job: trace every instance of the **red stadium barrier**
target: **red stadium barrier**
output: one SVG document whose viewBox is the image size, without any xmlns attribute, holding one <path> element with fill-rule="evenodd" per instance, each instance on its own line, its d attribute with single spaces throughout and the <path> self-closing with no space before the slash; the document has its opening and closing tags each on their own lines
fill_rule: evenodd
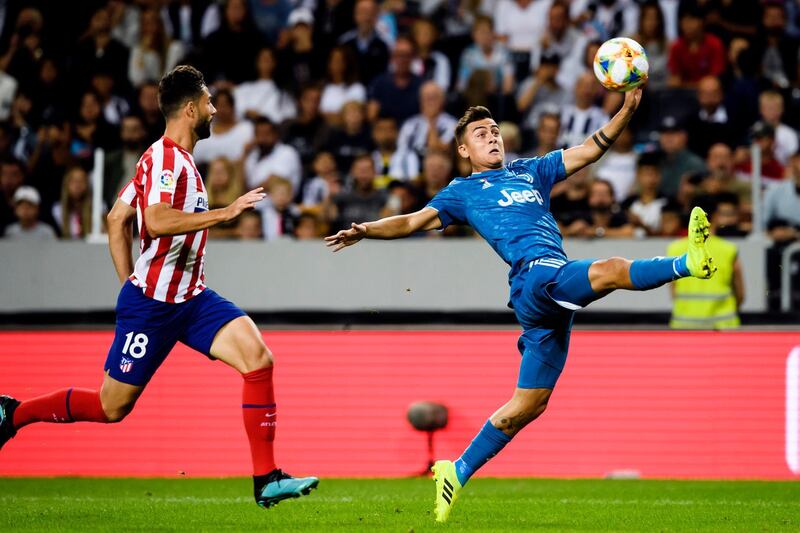
<svg viewBox="0 0 800 533">
<path fill-rule="evenodd" d="M 573 335 L 570 359 L 547 412 L 483 470 L 481 475 L 597 477 L 631 469 L 644 477 L 793 479 L 800 475 L 798 444 L 798 396 L 800 392 L 800 334 L 794 333 L 745 333 L 598 332 L 577 331 Z M 409 403 L 421 399 L 442 402 L 450 408 L 450 424 L 436 439 L 437 456 L 456 458 L 489 414 L 510 396 L 518 367 L 515 331 L 436 331 L 326 332 L 284 331 L 264 334 L 277 357 L 278 463 L 291 473 L 327 476 L 406 476 L 425 467 L 425 436 L 412 430 L 404 416 Z M 40 424 L 26 428 L 0 452 L 0 475 L 220 476 L 249 474 L 249 457 L 239 409 L 241 381 L 238 374 L 181 346 L 172 353 L 130 416 L 120 424 L 107 426 L 84 423 L 68 425 Z M 66 386 L 96 387 L 112 332 L 1 332 L 0 337 L 0 391 L 24 398 Z"/>
</svg>

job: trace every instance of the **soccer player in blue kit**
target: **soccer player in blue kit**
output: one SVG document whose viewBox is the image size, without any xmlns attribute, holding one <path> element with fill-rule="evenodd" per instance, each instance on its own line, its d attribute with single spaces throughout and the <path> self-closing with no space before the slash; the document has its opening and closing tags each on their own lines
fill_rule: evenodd
<svg viewBox="0 0 800 533">
<path fill-rule="evenodd" d="M 555 220 L 549 210 L 552 186 L 599 159 L 623 131 L 639 104 L 642 94 L 641 88 L 626 93 L 622 108 L 608 123 L 588 137 L 583 144 L 530 159 L 517 159 L 504 166 L 504 147 L 498 126 L 486 107 L 470 107 L 456 125 L 455 136 L 459 156 L 470 160 L 473 172 L 470 176 L 455 179 L 432 199 L 426 207 L 412 214 L 389 217 L 374 222 L 358 223 L 325 239 L 335 252 L 364 238 L 391 239 L 405 237 L 421 230 L 443 229 L 451 224 L 470 224 L 509 265 L 510 302 L 523 329 L 518 345 L 522 358 L 517 385 L 511 399 L 491 416 L 457 461 L 437 461 L 433 468 L 436 491 L 435 513 L 437 521 L 446 521 L 460 491 L 475 471 L 498 453 L 524 427 L 543 413 L 566 360 L 574 312 L 617 289 L 649 290 L 683 277 L 710 278 L 716 270 L 704 244 L 710 231 L 706 214 L 698 207 L 692 211 L 689 226 L 689 250 L 684 256 L 633 260 L 616 257 L 600 260 L 568 260 L 562 246 L 562 238 Z"/>
</svg>

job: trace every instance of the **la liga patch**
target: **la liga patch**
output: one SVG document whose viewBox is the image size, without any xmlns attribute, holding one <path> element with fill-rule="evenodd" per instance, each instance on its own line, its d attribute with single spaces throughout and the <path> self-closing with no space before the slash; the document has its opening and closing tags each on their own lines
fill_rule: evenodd
<svg viewBox="0 0 800 533">
<path fill-rule="evenodd" d="M 170 170 L 164 170 L 161 174 L 158 181 L 160 189 L 172 191 L 175 187 L 175 182 L 173 172 Z"/>
</svg>

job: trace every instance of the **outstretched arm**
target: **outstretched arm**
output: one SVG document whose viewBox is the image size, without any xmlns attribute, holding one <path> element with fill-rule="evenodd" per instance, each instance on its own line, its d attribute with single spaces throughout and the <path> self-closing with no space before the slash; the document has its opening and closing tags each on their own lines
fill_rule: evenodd
<svg viewBox="0 0 800 533">
<path fill-rule="evenodd" d="M 144 212 L 145 222 L 148 234 L 153 238 L 164 236 L 181 235 L 202 230 L 233 219 L 239 216 L 243 211 L 251 209 L 266 196 L 262 191 L 263 187 L 259 187 L 246 193 L 225 208 L 215 209 L 200 213 L 189 213 L 173 208 L 168 203 L 159 203 L 148 206 Z"/>
<path fill-rule="evenodd" d="M 583 144 L 566 149 L 563 154 L 565 169 L 568 176 L 597 161 L 612 145 L 630 121 L 641 100 L 642 94 L 642 88 L 637 88 L 626 93 L 623 106 L 611 120 L 585 140 Z"/>
<path fill-rule="evenodd" d="M 334 252 L 338 251 L 345 247 L 355 244 L 364 238 L 388 240 L 406 237 L 420 230 L 426 231 L 441 228 L 441 223 L 436 209 L 426 207 L 419 211 L 406 215 L 401 215 L 384 218 L 376 221 L 358 224 L 352 223 L 350 229 L 340 231 L 334 235 L 325 238 L 327 246 L 332 247 Z"/>
</svg>

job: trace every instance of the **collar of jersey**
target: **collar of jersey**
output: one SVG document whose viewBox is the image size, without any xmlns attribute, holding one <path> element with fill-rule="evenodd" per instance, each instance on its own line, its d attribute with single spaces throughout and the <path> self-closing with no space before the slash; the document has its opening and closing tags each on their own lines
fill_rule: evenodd
<svg viewBox="0 0 800 533">
<path fill-rule="evenodd" d="M 174 141 L 165 135 L 164 136 L 163 134 L 162 139 L 165 145 L 175 147 L 179 149 L 182 153 L 187 154 L 189 153 L 182 147 Z"/>
<path fill-rule="evenodd" d="M 504 166 L 499 169 L 489 170 L 478 173 L 473 173 L 465 179 L 486 179 L 500 177 L 506 173 L 506 167 Z"/>
</svg>

